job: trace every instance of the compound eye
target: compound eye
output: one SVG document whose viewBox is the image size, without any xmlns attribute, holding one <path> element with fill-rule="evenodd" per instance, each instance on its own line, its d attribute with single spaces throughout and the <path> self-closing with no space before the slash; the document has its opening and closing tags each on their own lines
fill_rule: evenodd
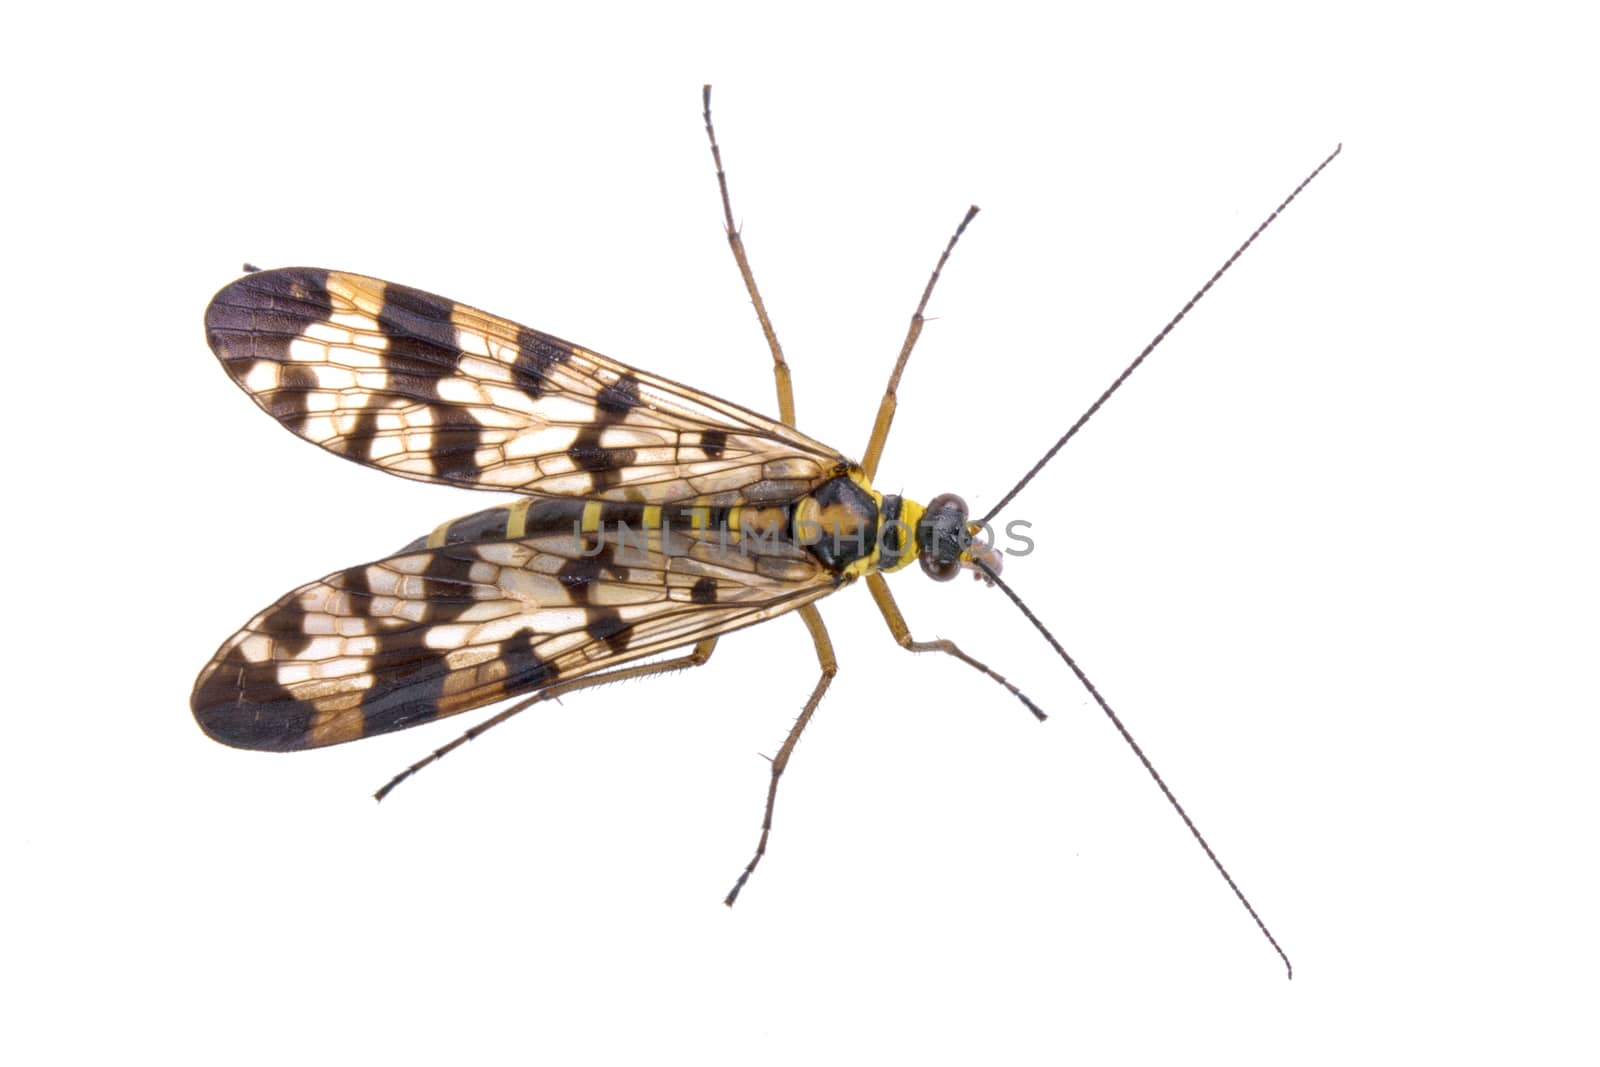
<svg viewBox="0 0 1600 1067">
<path fill-rule="evenodd" d="M 918 526 L 917 533 L 920 565 L 927 575 L 937 581 L 950 581 L 961 571 L 961 557 L 970 542 L 967 526 L 967 507 L 961 498 L 953 494 L 941 494 L 928 505 Z"/>
<path fill-rule="evenodd" d="M 926 508 L 926 513 L 931 516 L 937 516 L 942 522 L 947 515 L 952 515 L 964 528 L 968 513 L 967 505 L 961 497 L 952 493 L 944 493 L 934 498 Z"/>
</svg>

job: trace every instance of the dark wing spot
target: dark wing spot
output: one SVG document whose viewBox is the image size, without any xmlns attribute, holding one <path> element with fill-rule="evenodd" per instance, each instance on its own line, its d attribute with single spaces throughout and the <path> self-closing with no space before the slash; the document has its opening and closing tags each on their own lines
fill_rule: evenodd
<svg viewBox="0 0 1600 1067">
<path fill-rule="evenodd" d="M 614 415 L 620 415 L 641 404 L 638 379 L 630 374 L 622 377 L 616 382 L 601 389 L 597 397 L 597 405 L 600 411 Z"/>
<path fill-rule="evenodd" d="M 250 662 L 237 647 L 227 651 L 220 663 L 206 669 L 198 680 L 191 698 L 191 709 L 202 730 L 213 739 L 235 747 L 260 750 L 285 751 L 308 748 L 316 710 L 310 702 L 298 699 L 277 680 L 282 663 L 300 658 L 310 649 L 313 638 L 305 633 L 305 612 L 299 605 L 299 593 L 291 593 L 268 611 L 252 630 L 272 643 L 273 655 L 262 662 Z M 330 581 L 354 594 L 352 600 L 363 607 L 370 600 L 364 568 L 354 568 Z"/>
<path fill-rule="evenodd" d="M 350 567 L 330 580 L 329 584 L 344 591 L 347 595 L 347 604 L 351 616 L 369 617 L 372 604 L 372 594 L 367 566 Z"/>
<path fill-rule="evenodd" d="M 206 312 L 207 341 L 238 385 L 250 391 L 245 379 L 260 360 L 282 366 L 278 387 L 263 393 L 252 393 L 273 417 L 297 434 L 302 431 L 308 412 L 305 393 L 318 388 L 313 370 L 289 360 L 289 347 L 314 324 L 329 319 L 333 309 L 325 270 L 287 269 L 247 275 L 216 293 Z"/>
<path fill-rule="evenodd" d="M 209 345 L 238 380 L 249 370 L 251 361 L 263 359 L 281 363 L 287 361 L 289 346 L 310 324 L 328 319 L 332 313 L 332 300 L 327 291 L 327 271 L 293 268 L 249 274 L 225 287 L 214 296 L 204 318 Z"/>
<path fill-rule="evenodd" d="M 341 452 L 355 459 L 377 465 L 380 459 L 374 455 L 375 447 L 380 438 L 380 409 L 370 406 L 360 410 L 352 426 L 345 434 L 342 442 L 330 442 L 330 444 L 342 444 Z"/>
<path fill-rule="evenodd" d="M 306 396 L 320 389 L 315 373 L 311 367 L 302 364 L 282 363 L 277 387 L 264 394 L 257 394 L 265 403 L 269 414 L 284 426 L 297 434 L 301 434 L 310 411 Z"/>
<path fill-rule="evenodd" d="M 696 604 L 708 605 L 716 603 L 716 581 L 709 576 L 702 576 L 695 583 L 691 589 L 690 594 L 691 601 Z"/>
<path fill-rule="evenodd" d="M 597 558 L 582 558 L 569 560 L 561 566 L 557 574 L 557 579 L 577 603 L 586 603 L 589 597 L 589 587 L 601 578 L 602 564 Z"/>
<path fill-rule="evenodd" d="M 631 466 L 636 462 L 637 449 L 624 447 L 608 447 L 600 445 L 601 427 L 592 424 L 581 429 L 578 437 L 566 453 L 578 470 L 595 473 L 616 471 Z M 616 479 L 596 477 L 595 488 L 604 488 L 614 483 Z"/>
<path fill-rule="evenodd" d="M 479 601 L 477 586 L 470 575 L 479 558 L 473 551 L 454 548 L 444 548 L 434 552 L 423 572 L 424 583 L 421 597 L 428 603 L 429 619 L 433 622 L 452 622 Z"/>
<path fill-rule="evenodd" d="M 605 643 L 611 652 L 619 654 L 626 650 L 629 642 L 630 628 L 620 617 L 616 609 L 591 609 L 595 613 L 586 626 L 586 632 L 594 641 Z"/>
<path fill-rule="evenodd" d="M 637 451 L 631 448 L 602 446 L 580 440 L 567 450 L 567 454 L 577 468 L 585 472 L 612 471 L 622 469 L 633 465 L 637 456 Z"/>
<path fill-rule="evenodd" d="M 376 318 L 390 344 L 385 353 L 386 362 L 393 361 L 405 365 L 415 359 L 435 377 L 455 368 L 462 356 L 456 342 L 456 329 L 452 321 L 455 304 L 451 301 L 426 292 L 385 282 L 384 302 Z"/>
<path fill-rule="evenodd" d="M 593 553 L 585 557 L 570 559 L 563 563 L 556 574 L 557 580 L 571 595 L 576 604 L 588 603 L 590 586 L 609 577 L 620 578 L 625 570 L 615 564 L 613 557 L 616 545 L 610 540 L 597 539 L 593 542 L 585 542 L 585 548 Z"/>
<path fill-rule="evenodd" d="M 278 658 L 298 658 L 310 647 L 313 639 L 304 632 L 305 612 L 292 602 L 280 602 L 271 609 L 256 630 L 271 639 Z"/>
<path fill-rule="evenodd" d="M 435 420 L 432 444 L 427 453 L 439 478 L 471 485 L 476 485 L 480 469 L 475 455 L 483 443 L 483 427 L 471 411 L 446 402 L 435 402 L 430 407 Z M 428 392 L 422 395 L 435 395 L 431 383 Z"/>
<path fill-rule="evenodd" d="M 534 635 L 532 631 L 522 630 L 502 644 L 501 655 L 507 670 L 505 688 L 508 695 L 540 688 L 556 680 L 558 676 L 558 668 L 540 657 L 535 650 Z"/>
<path fill-rule="evenodd" d="M 518 354 L 511 368 L 512 383 L 536 400 L 544 393 L 550 369 L 571 359 L 572 354 L 569 346 L 559 340 L 526 328 L 521 328 L 518 338 Z"/>
<path fill-rule="evenodd" d="M 426 644 L 428 630 L 434 625 L 452 622 L 479 600 L 470 573 L 478 557 L 458 548 L 435 549 L 421 575 L 423 584 L 418 596 L 427 606 L 421 625 L 375 635 L 377 647 L 370 659 L 370 669 L 379 682 L 364 692 L 361 703 L 364 725 L 363 737 L 398 730 L 438 718 L 450 669 L 446 650 L 431 648 Z M 360 574 L 365 585 L 365 568 L 346 573 Z"/>
<path fill-rule="evenodd" d="M 438 384 L 456 373 L 464 353 L 459 348 L 452 316 L 456 305 L 452 301 L 409 287 L 386 283 L 384 303 L 376 319 L 388 342 L 382 358 L 389 381 L 386 391 L 400 396 L 435 401 L 431 406 L 448 426 L 436 439 L 429 453 L 436 477 L 453 482 L 476 482 L 480 470 L 474 456 L 482 441 L 480 428 L 471 416 L 438 396 Z"/>
<path fill-rule="evenodd" d="M 412 648 L 397 649 L 392 656 L 385 657 L 384 643 L 380 641 L 378 654 L 373 663 L 375 673 L 383 663 L 380 683 L 367 690 L 361 701 L 364 737 L 411 727 L 437 718 L 449 668 L 443 653 Z"/>
<path fill-rule="evenodd" d="M 708 458 L 713 459 L 721 458 L 726 449 L 727 433 L 721 430 L 712 430 L 702 432 L 699 446 Z"/>
<path fill-rule="evenodd" d="M 198 680 L 191 697 L 191 708 L 198 725 L 212 739 L 237 748 L 273 751 L 288 751 L 307 748 L 315 710 L 311 704 L 294 698 L 276 682 L 276 664 L 270 662 L 258 665 L 245 663 L 235 651 L 225 663 L 207 669 Z"/>
</svg>

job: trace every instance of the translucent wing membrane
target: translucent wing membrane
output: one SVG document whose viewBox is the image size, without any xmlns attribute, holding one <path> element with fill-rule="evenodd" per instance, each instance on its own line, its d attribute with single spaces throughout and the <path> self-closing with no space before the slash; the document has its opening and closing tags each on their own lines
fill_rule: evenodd
<svg viewBox="0 0 1600 1067">
<path fill-rule="evenodd" d="M 288 268 L 245 275 L 216 294 L 206 314 L 207 340 L 232 377 L 268 413 L 298 435 L 344 457 L 403 476 L 482 489 L 653 503 L 697 501 L 715 506 L 792 499 L 824 481 L 843 458 L 829 447 L 756 413 L 633 368 L 553 337 L 431 294 L 362 276 L 309 268 Z"/>
<path fill-rule="evenodd" d="M 407 551 L 378 562 L 346 569 L 295 590 L 261 613 L 221 646 L 196 682 L 191 702 L 196 719 L 211 737 L 237 747 L 290 750 L 345 742 L 473 709 L 762 621 L 815 600 L 835 588 L 835 578 L 804 549 L 777 542 L 757 551 L 727 542 L 727 530 L 667 527 L 629 539 L 559 531 L 518 539 L 475 541 Z"/>
</svg>

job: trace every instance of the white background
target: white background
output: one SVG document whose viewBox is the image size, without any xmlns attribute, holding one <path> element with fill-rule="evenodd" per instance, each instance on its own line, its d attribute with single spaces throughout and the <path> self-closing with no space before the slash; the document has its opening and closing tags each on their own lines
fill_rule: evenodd
<svg viewBox="0 0 1600 1067">
<path fill-rule="evenodd" d="M 951 1063 L 1594 1061 L 1597 434 L 1595 64 L 1579 7 L 1325 5 L 1315 16 L 1251 7 L 785 6 L 781 14 L 714 5 L 556 14 L 463 4 L 347 10 L 291 3 L 207 11 L 145 6 L 13 19 L 5 48 L 8 516 L 3 875 L 5 1060 L 35 1063 L 157 1055 L 168 1062 Z M 772 852 L 732 913 L 720 901 L 754 844 L 771 753 L 815 679 L 803 627 L 788 618 L 726 640 L 701 672 L 586 694 L 521 716 L 374 805 L 369 791 L 471 719 L 292 757 L 233 752 L 203 738 L 185 707 L 194 672 L 235 626 L 297 582 L 386 552 L 489 499 L 386 477 L 333 459 L 276 428 L 217 371 L 200 329 L 204 303 L 245 261 L 355 269 L 464 300 L 760 409 L 772 410 L 769 361 L 724 243 L 698 104 L 708 80 L 748 249 L 796 373 L 801 427 L 856 454 L 926 272 L 969 202 L 983 206 L 934 298 L 878 484 L 922 499 L 953 490 L 986 510 L 1306 171 L 1342 140 L 1340 157 L 1009 512 L 1034 522 L 1038 551 L 1006 572 L 1120 710 L 1296 962 L 1292 982 L 1088 696 L 995 590 L 902 574 L 894 585 L 918 635 L 958 638 L 1054 713 L 1044 726 L 967 668 L 900 653 L 860 589 L 824 603 L 843 670 L 785 780 Z"/>
</svg>

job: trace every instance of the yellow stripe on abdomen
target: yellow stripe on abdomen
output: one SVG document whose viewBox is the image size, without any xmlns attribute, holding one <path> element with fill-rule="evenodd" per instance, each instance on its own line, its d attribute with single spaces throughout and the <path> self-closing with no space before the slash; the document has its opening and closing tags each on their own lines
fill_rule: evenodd
<svg viewBox="0 0 1600 1067">
<path fill-rule="evenodd" d="M 510 507 L 506 528 L 506 536 L 510 539 L 517 539 L 525 536 L 527 517 L 529 508 L 533 502 L 532 498 L 525 497 L 520 499 Z"/>
</svg>

